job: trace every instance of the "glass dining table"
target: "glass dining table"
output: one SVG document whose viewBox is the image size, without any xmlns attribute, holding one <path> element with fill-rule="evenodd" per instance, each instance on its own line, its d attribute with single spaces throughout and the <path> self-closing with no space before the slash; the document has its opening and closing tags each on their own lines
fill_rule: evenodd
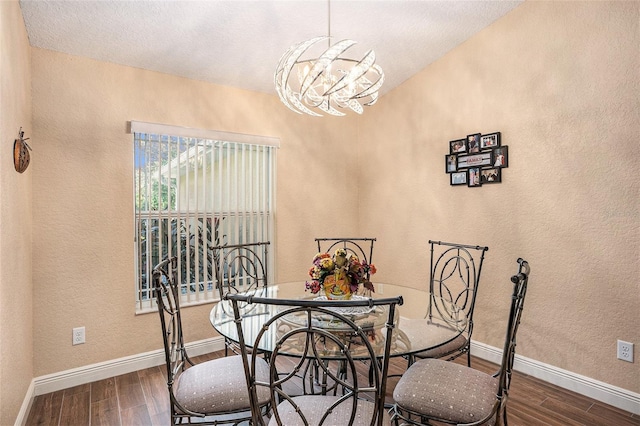
<svg viewBox="0 0 640 426">
<path fill-rule="evenodd" d="M 410 288 L 387 284 L 376 284 L 377 288 L 384 289 L 384 294 L 374 293 L 371 297 L 394 297 L 402 294 L 405 304 L 399 307 L 395 322 L 390 353 L 390 357 L 407 356 L 444 345 L 459 336 L 467 326 L 466 315 L 450 302 L 442 299 L 433 299 L 429 293 Z M 369 334 L 373 346 L 382 356 L 386 332 L 385 323 L 388 317 L 385 307 L 350 307 L 346 301 L 345 306 L 334 308 L 339 313 L 346 316 L 360 326 Z M 243 307 L 242 326 L 245 342 L 248 346 L 252 345 L 263 324 L 276 313 L 274 306 L 260 305 L 247 305 Z M 218 333 L 234 342 L 239 342 L 231 301 L 221 299 L 210 311 L 210 321 L 213 327 Z M 290 299 L 323 299 L 323 295 L 306 292 L 304 282 L 297 281 L 271 285 L 254 296 Z M 266 352 L 271 352 L 279 338 L 275 335 L 270 338 L 261 339 L 259 348 L 253 348 Z M 334 321 L 324 321 L 318 317 L 314 325 L 340 331 L 341 323 Z M 295 317 L 290 317 L 283 322 L 282 328 L 299 326 Z M 294 345 L 286 349 L 292 357 L 299 355 L 300 348 Z M 432 310 L 434 315 L 428 315 L 430 300 L 438 303 L 431 303 L 438 308 Z M 356 359 L 360 356 L 355 347 L 350 355 Z M 367 355 L 363 351 L 362 358 Z"/>
</svg>

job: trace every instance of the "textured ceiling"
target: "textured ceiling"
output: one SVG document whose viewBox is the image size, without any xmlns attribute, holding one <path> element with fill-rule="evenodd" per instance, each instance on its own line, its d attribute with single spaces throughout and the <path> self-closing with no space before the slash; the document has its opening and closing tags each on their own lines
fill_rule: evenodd
<svg viewBox="0 0 640 426">
<path fill-rule="evenodd" d="M 522 1 L 427 1 L 381 0 L 373 1 L 331 0 L 329 16 L 327 1 L 306 0 L 166 1 L 87 1 L 20 0 L 21 6 L 30 42 L 32 46 L 229 86 L 267 93 L 274 93 L 273 74 L 280 57 L 291 45 L 313 37 L 327 35 L 330 21 L 331 36 L 339 39 L 348 38 L 355 40 L 362 50 L 374 49 L 378 64 L 383 68 L 386 78 L 381 94 L 390 90 L 517 6 Z"/>
</svg>

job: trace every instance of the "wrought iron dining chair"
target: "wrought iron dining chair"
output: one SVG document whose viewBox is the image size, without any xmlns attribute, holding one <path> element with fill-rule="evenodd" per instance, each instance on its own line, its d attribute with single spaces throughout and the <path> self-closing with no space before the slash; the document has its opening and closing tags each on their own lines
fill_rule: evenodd
<svg viewBox="0 0 640 426">
<path fill-rule="evenodd" d="M 430 248 L 430 272 L 429 289 L 430 295 L 428 317 L 438 316 L 455 326 L 461 319 L 460 315 L 461 311 L 466 316 L 462 320 L 466 322 L 466 329 L 454 339 L 438 347 L 409 356 L 409 367 L 416 359 L 433 358 L 442 358 L 451 360 L 466 354 L 467 358 L 467 366 L 471 366 L 470 346 L 473 329 L 473 316 L 476 297 L 484 259 L 488 247 L 468 245 L 429 240 Z M 457 310 L 451 311 L 451 306 L 450 301 Z"/>
<path fill-rule="evenodd" d="M 172 424 L 180 424 L 184 421 L 211 425 L 236 424 L 241 421 L 249 421 L 253 413 L 249 403 L 254 400 L 257 404 L 256 411 L 267 412 L 269 403 L 268 395 L 260 393 L 256 399 L 251 400 L 244 378 L 243 359 L 239 355 L 195 363 L 188 355 L 185 347 L 180 305 L 181 296 L 186 292 L 186 286 L 180 285 L 177 279 L 177 256 L 163 260 L 153 270 L 152 277 L 154 294 L 159 313 L 164 347 L 168 389 Z M 258 358 L 255 362 L 256 375 L 268 380 L 268 366 L 263 358 Z"/>
<path fill-rule="evenodd" d="M 519 326 L 527 288 L 530 269 L 527 261 L 518 258 L 518 273 L 511 277 L 513 292 L 501 364 L 497 372 L 492 375 L 467 367 L 440 359 L 425 359 L 417 361 L 406 371 L 395 387 L 393 394 L 395 402 L 393 413 L 395 425 L 402 419 L 403 425 L 410 424 L 418 425 L 427 424 L 432 420 L 452 424 L 474 425 L 502 423 L 507 426 L 507 403 L 516 345 L 516 335 Z"/>
<path fill-rule="evenodd" d="M 317 246 L 318 252 L 332 253 L 339 248 L 343 248 L 349 253 L 356 255 L 361 263 L 372 264 L 372 260 L 374 245 L 376 238 L 363 237 L 357 238 L 339 238 L 315 238 Z M 358 290 L 358 294 L 367 297 L 371 295 L 371 291 L 363 287 Z M 370 273 L 366 273 L 366 278 L 370 281 Z"/>
<path fill-rule="evenodd" d="M 216 288 L 218 289 L 220 300 L 223 300 L 225 295 L 230 292 L 235 293 L 258 293 L 266 290 L 269 283 L 268 274 L 268 259 L 270 242 L 260 242 L 218 246 L 211 248 L 215 265 Z M 231 351 L 237 354 L 238 350 L 237 345 L 229 339 L 225 337 L 225 357 Z"/>
<path fill-rule="evenodd" d="M 271 299 L 228 293 L 227 298 L 232 302 L 247 383 L 254 401 L 259 401 L 261 391 L 269 392 L 272 410 L 269 425 L 326 425 L 375 425 L 390 424 L 390 419 L 384 405 L 388 367 L 397 305 L 402 305 L 402 298 L 374 299 L 346 301 Z M 383 330 L 377 330 L 355 323 L 355 319 L 340 312 L 347 304 L 349 309 L 380 309 L 387 319 Z M 241 309 L 242 304 L 259 305 L 276 313 L 263 324 L 253 338 L 248 337 L 250 326 L 244 323 Z M 256 357 L 248 357 L 248 345 L 253 349 L 269 349 L 268 363 L 270 367 L 268 380 L 261 380 L 257 375 L 260 368 Z M 300 372 L 313 372 L 315 368 L 308 368 L 311 362 L 322 370 L 322 375 L 327 381 L 319 382 L 317 377 L 309 377 L 309 385 L 304 385 Z M 368 369 L 356 361 L 367 358 L 372 366 L 373 382 L 369 384 Z M 263 415 L 256 408 L 253 420 L 255 425 L 264 425 Z M 282 371 L 281 365 L 288 365 L 288 370 Z"/>
</svg>

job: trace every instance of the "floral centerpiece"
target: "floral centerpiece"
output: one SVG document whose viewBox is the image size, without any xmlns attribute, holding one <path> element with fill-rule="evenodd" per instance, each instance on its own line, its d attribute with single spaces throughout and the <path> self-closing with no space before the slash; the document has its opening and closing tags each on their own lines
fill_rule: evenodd
<svg viewBox="0 0 640 426">
<path fill-rule="evenodd" d="M 305 285 L 307 290 L 317 294 L 323 288 L 328 299 L 349 300 L 353 293 L 357 292 L 360 285 L 369 290 L 374 291 L 374 287 L 368 277 L 372 274 L 376 273 L 375 265 L 364 262 L 360 262 L 359 258 L 353 253 L 348 253 L 344 248 L 338 248 L 333 256 L 326 253 L 319 253 L 314 256 L 313 261 L 313 265 L 309 271 L 309 275 L 312 281 L 307 281 Z"/>
</svg>

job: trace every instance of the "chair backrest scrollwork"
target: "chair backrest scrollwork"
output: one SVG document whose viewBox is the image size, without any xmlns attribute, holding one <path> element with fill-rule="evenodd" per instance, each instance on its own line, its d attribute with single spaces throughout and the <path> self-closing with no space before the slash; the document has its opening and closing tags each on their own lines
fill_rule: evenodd
<svg viewBox="0 0 640 426">
<path fill-rule="evenodd" d="M 502 394 L 506 394 L 510 386 L 511 377 L 515 355 L 516 341 L 516 337 L 520 322 L 527 290 L 530 268 L 528 262 L 519 257 L 517 261 L 519 266 L 517 274 L 511 277 L 511 281 L 514 286 L 505 342 L 503 351 L 499 381 Z"/>
<path fill-rule="evenodd" d="M 152 275 L 153 289 L 160 318 L 165 354 L 165 361 L 167 372 L 167 383 L 172 405 L 178 405 L 173 396 L 173 387 L 183 370 L 193 363 L 189 358 L 185 349 L 180 308 L 180 286 L 177 280 L 177 256 L 165 259 L 153 268 Z M 183 413 L 189 411 L 181 407 Z"/>
<path fill-rule="evenodd" d="M 429 282 L 430 300 L 428 314 L 430 318 L 437 313 L 446 321 L 466 323 L 470 335 L 472 328 L 472 320 L 478 286 L 480 279 L 485 253 L 489 247 L 442 242 L 429 240 L 430 248 L 430 277 Z M 451 307 L 455 307 L 455 311 L 451 311 Z"/>
<path fill-rule="evenodd" d="M 221 301 L 227 292 L 239 293 L 254 292 L 267 288 L 269 281 L 268 271 L 269 259 L 269 249 L 270 241 L 218 246 L 211 248 L 215 265 L 216 286 L 218 290 Z"/>
<path fill-rule="evenodd" d="M 229 293 L 225 297 L 232 302 L 240 347 L 251 397 L 257 400 L 259 393 L 267 389 L 270 394 L 273 421 L 280 425 L 301 424 L 331 425 L 336 424 L 352 424 L 357 416 L 367 424 L 380 425 L 388 418 L 384 405 L 389 358 L 397 314 L 396 307 L 402 304 L 402 297 L 397 298 L 337 301 L 298 299 L 276 299 Z M 387 319 L 382 330 L 372 330 L 357 324 L 355 319 L 343 314 L 339 310 L 346 302 L 350 308 L 359 307 L 379 310 Z M 260 310 L 274 313 L 249 337 L 245 332 L 245 326 L 249 331 L 251 317 L 243 327 L 243 306 L 260 305 Z M 250 356 L 250 351 L 268 349 L 267 360 L 270 366 L 270 382 L 256 381 L 256 362 L 258 357 Z M 260 425 L 264 421 L 257 410 L 253 419 L 255 424 Z M 362 359 L 368 361 L 367 367 L 363 369 Z"/>
</svg>

